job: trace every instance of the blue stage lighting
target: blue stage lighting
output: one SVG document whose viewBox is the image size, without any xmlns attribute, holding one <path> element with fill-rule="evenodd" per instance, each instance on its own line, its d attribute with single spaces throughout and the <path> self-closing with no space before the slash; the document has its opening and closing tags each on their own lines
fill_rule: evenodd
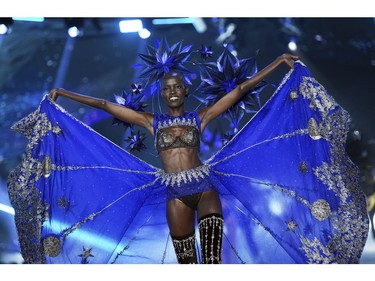
<svg viewBox="0 0 375 281">
<path fill-rule="evenodd" d="M 4 204 L 0 203 L 0 211 L 6 212 L 7 213 L 13 215 L 15 214 L 15 212 L 13 208 Z"/>
<path fill-rule="evenodd" d="M 38 22 L 44 22 L 44 18 L 42 17 L 13 17 L 12 19 L 15 21 L 23 21 Z"/>
<path fill-rule="evenodd" d="M 65 23 L 67 30 L 68 35 L 73 38 L 79 36 L 83 34 L 84 19 L 82 18 L 69 18 L 65 19 Z"/>
<path fill-rule="evenodd" d="M 0 35 L 4 35 L 8 32 L 8 28 L 7 25 L 3 24 L 0 24 Z"/>
<path fill-rule="evenodd" d="M 193 24 L 194 20 L 194 18 L 189 17 L 187 18 L 165 18 L 153 19 L 152 22 L 155 25 L 159 25 L 176 24 Z"/>
<path fill-rule="evenodd" d="M 139 32 L 143 29 L 143 25 L 141 20 L 140 19 L 136 19 L 134 20 L 122 20 L 119 22 L 119 26 L 121 33 L 138 32 Z"/>
<path fill-rule="evenodd" d="M 11 18 L 0 18 L 0 35 L 4 35 L 8 33 L 10 33 L 11 27 L 11 26 L 13 23 L 13 19 Z"/>
<path fill-rule="evenodd" d="M 73 38 L 78 36 L 80 35 L 80 31 L 79 28 L 78 28 L 75 26 L 68 28 L 68 32 L 69 36 Z"/>
<path fill-rule="evenodd" d="M 292 39 L 291 39 L 288 44 L 288 48 L 292 51 L 296 51 L 297 50 L 297 46 L 296 42 Z"/>
<path fill-rule="evenodd" d="M 207 30 L 207 26 L 203 18 L 188 17 L 186 18 L 165 18 L 153 19 L 152 22 L 155 25 L 162 25 L 181 24 L 192 24 L 198 33 L 203 33 Z"/>
<path fill-rule="evenodd" d="M 138 32 L 138 33 L 140 37 L 140 38 L 145 39 L 146 39 L 150 37 L 151 33 L 148 29 L 144 28 L 142 30 Z"/>
</svg>

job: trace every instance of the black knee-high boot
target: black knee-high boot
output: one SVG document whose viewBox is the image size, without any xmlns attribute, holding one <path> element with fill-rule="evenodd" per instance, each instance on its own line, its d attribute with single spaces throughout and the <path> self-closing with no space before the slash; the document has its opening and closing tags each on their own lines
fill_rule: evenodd
<svg viewBox="0 0 375 281">
<path fill-rule="evenodd" d="M 224 221 L 222 215 L 218 214 L 210 214 L 199 219 L 198 226 L 200 234 L 201 247 L 202 255 L 202 264 L 220 264 L 222 261 L 221 257 L 222 247 L 222 241 Z"/>
<path fill-rule="evenodd" d="M 196 239 L 195 232 L 192 233 L 183 237 L 178 237 L 172 236 L 171 235 L 173 244 L 177 258 L 179 264 L 196 264 L 198 263 L 197 259 L 196 246 Z"/>
</svg>

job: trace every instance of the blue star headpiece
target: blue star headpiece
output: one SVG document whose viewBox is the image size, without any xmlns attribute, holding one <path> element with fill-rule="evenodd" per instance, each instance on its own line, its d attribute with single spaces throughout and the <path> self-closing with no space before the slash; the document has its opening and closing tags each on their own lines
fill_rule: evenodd
<svg viewBox="0 0 375 281">
<path fill-rule="evenodd" d="M 144 64 L 137 64 L 132 67 L 137 68 L 144 68 L 138 77 L 145 88 L 149 87 L 158 86 L 159 82 L 163 76 L 171 71 L 177 71 L 181 73 L 185 76 L 186 83 L 191 84 L 188 74 L 191 74 L 191 71 L 182 64 L 186 63 L 191 53 L 191 49 L 192 45 L 183 46 L 181 41 L 177 43 L 170 47 L 165 37 L 160 41 L 155 39 L 154 46 L 148 45 L 148 54 L 138 54 L 142 60 Z"/>
<path fill-rule="evenodd" d="M 136 111 L 143 111 L 143 110 L 147 105 L 145 102 L 145 95 L 141 86 L 141 85 L 136 84 L 132 84 L 132 91 L 129 93 L 125 91 L 123 91 L 121 96 L 117 95 L 115 95 L 114 94 L 116 103 L 125 107 L 132 109 Z M 120 120 L 114 116 L 113 120 L 112 125 L 118 125 L 123 124 L 126 128 L 130 127 L 132 129 L 133 125 Z"/>
<path fill-rule="evenodd" d="M 257 67 L 255 58 L 256 56 L 244 59 L 239 59 L 230 52 L 226 45 L 224 46 L 224 50 L 217 60 L 216 62 L 209 62 L 200 64 L 201 82 L 195 92 L 202 94 L 204 98 L 197 96 L 195 97 L 207 106 L 212 105 L 229 92 L 234 89 L 243 82 L 247 80 L 257 72 Z M 230 120 L 233 128 L 238 128 L 239 123 L 245 112 L 248 113 L 254 113 L 259 109 L 260 105 L 259 93 L 269 84 L 267 82 L 263 81 L 244 95 L 241 100 L 227 111 L 224 116 Z"/>
</svg>

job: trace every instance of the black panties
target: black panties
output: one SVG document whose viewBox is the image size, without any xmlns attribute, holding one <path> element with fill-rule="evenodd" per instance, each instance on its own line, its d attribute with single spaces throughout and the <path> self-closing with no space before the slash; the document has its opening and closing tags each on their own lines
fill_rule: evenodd
<svg viewBox="0 0 375 281">
<path fill-rule="evenodd" d="M 198 204 L 201 198 L 202 194 L 203 193 L 194 193 L 196 194 L 187 195 L 182 197 L 176 198 L 181 201 L 186 205 L 192 209 L 195 210 L 197 210 Z"/>
</svg>

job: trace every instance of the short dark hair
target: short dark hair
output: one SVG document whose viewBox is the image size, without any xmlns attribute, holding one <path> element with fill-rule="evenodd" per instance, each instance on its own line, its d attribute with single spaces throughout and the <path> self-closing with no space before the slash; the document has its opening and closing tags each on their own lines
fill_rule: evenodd
<svg viewBox="0 0 375 281">
<path fill-rule="evenodd" d="M 182 82 L 185 88 L 186 84 L 185 82 L 185 78 L 184 74 L 178 71 L 171 71 L 169 72 L 164 74 L 160 82 L 160 85 L 163 85 L 164 79 L 166 79 L 172 77 L 176 77 L 180 78 L 180 79 Z"/>
</svg>

